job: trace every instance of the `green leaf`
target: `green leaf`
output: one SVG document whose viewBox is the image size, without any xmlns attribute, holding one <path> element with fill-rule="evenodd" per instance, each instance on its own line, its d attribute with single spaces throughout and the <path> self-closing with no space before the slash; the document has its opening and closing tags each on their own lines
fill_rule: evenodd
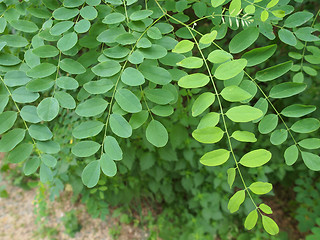
<svg viewBox="0 0 320 240">
<path fill-rule="evenodd" d="M 232 39 L 229 44 L 229 51 L 232 53 L 237 53 L 241 52 L 249 47 L 258 39 L 259 35 L 259 29 L 255 27 L 250 27 L 246 29 L 235 35 Z"/>
<path fill-rule="evenodd" d="M 233 138 L 238 141 L 243 142 L 256 142 L 257 140 L 254 134 L 250 132 L 246 131 L 238 131 L 240 130 L 233 132 L 234 133 L 230 136 Z"/>
<path fill-rule="evenodd" d="M 88 31 L 89 31 L 89 30 L 91 26 L 90 20 L 89 22 L 87 19 L 83 19 L 79 21 L 75 24 L 74 29 L 77 33 L 84 33 Z"/>
<path fill-rule="evenodd" d="M 220 118 L 220 114 L 219 113 L 211 112 L 209 113 L 208 113 L 204 116 L 203 116 L 198 125 L 197 128 L 198 129 L 210 127 L 212 127 L 216 126 L 219 122 Z"/>
<path fill-rule="evenodd" d="M 223 149 L 218 149 L 209 152 L 203 155 L 200 159 L 200 163 L 206 166 L 218 166 L 223 164 L 228 160 L 230 155 L 230 151 Z"/>
<path fill-rule="evenodd" d="M 283 75 L 289 71 L 292 67 L 293 65 L 292 61 L 287 61 L 289 62 L 282 63 L 271 67 L 260 71 L 256 73 L 256 79 L 260 80 L 258 81 L 264 82 L 272 80 L 277 78 Z"/>
<path fill-rule="evenodd" d="M 202 143 L 215 143 L 219 142 L 222 138 L 224 134 L 224 133 L 220 128 L 216 127 L 207 127 L 205 128 L 197 129 L 192 132 L 192 134 L 193 138 Z"/>
<path fill-rule="evenodd" d="M 227 182 L 228 180 L 228 185 L 230 186 L 230 190 L 231 189 L 235 179 L 236 173 L 236 169 L 234 168 L 229 168 L 227 171 L 227 175 L 228 177 Z"/>
<path fill-rule="evenodd" d="M 91 81 L 84 84 L 84 89 L 91 94 L 102 94 L 107 92 L 113 88 L 114 84 L 111 80 L 106 78 L 102 78 L 102 79 L 95 81 Z"/>
<path fill-rule="evenodd" d="M 79 9 L 75 8 L 69 8 L 62 7 L 58 8 L 53 11 L 53 15 L 54 19 L 59 20 L 68 20 L 78 15 L 79 13 Z"/>
<path fill-rule="evenodd" d="M 63 77 L 59 77 L 56 81 L 57 86 L 63 89 L 69 90 L 73 90 L 78 88 L 79 87 L 79 83 L 73 78 L 64 76 Z"/>
<path fill-rule="evenodd" d="M 275 222 L 271 218 L 264 215 L 262 215 L 262 223 L 265 230 L 265 231 L 271 235 L 275 235 L 279 233 L 279 228 Z"/>
<path fill-rule="evenodd" d="M 89 117 L 98 115 L 104 112 L 108 105 L 108 102 L 103 99 L 99 97 L 95 97 L 90 99 L 89 99 L 84 102 L 79 104 L 76 109 L 75 112 L 80 116 L 85 117 Z"/>
<path fill-rule="evenodd" d="M 105 154 L 103 154 L 100 159 L 100 166 L 102 171 L 106 176 L 111 177 L 115 176 L 117 172 L 117 168 L 115 162 L 109 157 Z"/>
<path fill-rule="evenodd" d="M 230 85 L 232 86 L 225 87 L 220 94 L 226 100 L 230 102 L 238 102 L 246 100 L 252 97 L 252 95 L 246 91 L 239 87 L 235 85 Z"/>
<path fill-rule="evenodd" d="M 255 167 L 259 167 L 265 164 L 270 160 L 272 155 L 271 152 L 268 151 L 264 149 L 257 149 L 245 154 L 245 155 L 241 158 L 239 163 L 246 167 L 254 168 Z"/>
<path fill-rule="evenodd" d="M 290 28 L 294 28 L 302 25 L 308 21 L 313 18 L 313 14 L 310 12 L 305 11 L 303 12 L 297 12 L 291 15 L 286 19 L 284 23 L 284 27 Z"/>
<path fill-rule="evenodd" d="M 26 89 L 32 92 L 40 92 L 45 91 L 51 88 L 54 84 L 54 80 L 49 78 L 37 78 L 39 79 L 34 79 L 29 82 L 26 86 Z"/>
<path fill-rule="evenodd" d="M 14 148 L 24 139 L 25 135 L 25 130 L 20 128 L 16 128 L 12 130 L 11 130 L 5 134 L 4 134 L 0 140 L 0 152 L 8 152 L 10 151 Z"/>
<path fill-rule="evenodd" d="M 25 20 L 12 20 L 11 22 L 10 20 L 10 25 L 14 28 L 19 31 L 30 33 L 32 33 L 38 31 L 38 27 L 35 23 Z"/>
<path fill-rule="evenodd" d="M 165 127 L 159 121 L 152 119 L 154 120 L 151 120 L 147 127 L 146 132 L 146 137 L 149 142 L 153 145 L 157 147 L 163 147 L 167 144 L 168 140 L 168 133 Z"/>
<path fill-rule="evenodd" d="M 83 122 L 79 125 L 73 129 L 72 134 L 75 138 L 80 139 L 82 139 L 95 136 L 101 132 L 104 126 L 103 122 L 92 120 L 84 122 Z"/>
<path fill-rule="evenodd" d="M 72 59 L 68 58 L 64 58 L 60 63 L 60 68 L 64 71 L 71 74 L 81 74 L 86 72 L 86 69 L 78 62 Z"/>
<path fill-rule="evenodd" d="M 28 90 L 23 86 L 23 87 L 16 88 L 12 93 L 12 98 L 15 102 L 20 103 L 30 103 L 36 101 L 39 97 L 40 95 L 38 93 L 34 93 Z"/>
<path fill-rule="evenodd" d="M 179 42 L 178 43 L 172 51 L 172 52 L 179 53 L 186 53 L 192 50 L 194 46 L 194 43 L 188 40 L 183 40 Z"/>
<path fill-rule="evenodd" d="M 316 149 L 320 148 L 320 139 L 318 138 L 307 138 L 309 139 L 304 139 L 298 142 L 299 145 L 304 148 L 309 149 Z"/>
<path fill-rule="evenodd" d="M 259 205 L 259 207 L 264 213 L 268 214 L 272 214 L 273 213 L 271 208 L 267 205 L 262 203 L 262 204 Z"/>
<path fill-rule="evenodd" d="M 164 105 L 169 104 L 172 100 L 173 102 L 174 98 L 173 94 L 169 91 L 165 89 L 149 89 L 144 91 L 146 98 L 155 103 L 160 105 Z"/>
<path fill-rule="evenodd" d="M 297 40 L 294 34 L 290 31 L 286 29 L 280 29 L 278 33 L 279 37 L 279 38 L 282 42 L 287 44 L 293 46 L 297 45 Z"/>
<path fill-rule="evenodd" d="M 36 172 L 36 171 L 40 165 L 40 159 L 37 157 L 32 157 L 34 158 L 30 158 L 25 162 L 24 166 L 23 171 L 26 176 L 28 176 Z"/>
<path fill-rule="evenodd" d="M 75 156 L 80 157 L 87 157 L 91 156 L 97 152 L 100 148 L 100 144 L 96 142 L 87 140 L 86 141 L 82 141 L 78 143 L 71 148 L 71 151 Z"/>
<path fill-rule="evenodd" d="M 167 55 L 167 49 L 162 46 L 156 44 L 152 44 L 152 46 L 150 48 L 142 49 L 139 50 L 143 55 L 145 58 L 150 59 L 159 59 Z"/>
<path fill-rule="evenodd" d="M 201 114 L 214 103 L 215 99 L 215 94 L 214 94 L 210 92 L 204 92 L 206 93 L 202 93 L 194 102 L 192 108 L 192 116 L 195 117 Z"/>
<path fill-rule="evenodd" d="M 292 104 L 294 105 L 292 105 L 288 106 L 281 111 L 281 114 L 287 117 L 301 117 L 313 112 L 316 110 L 316 107 L 312 105 Z"/>
<path fill-rule="evenodd" d="M 116 24 L 124 21 L 125 20 L 125 16 L 122 13 L 116 12 L 109 14 L 101 21 L 105 24 Z"/>
<path fill-rule="evenodd" d="M 119 63 L 113 60 L 108 60 L 98 64 L 91 69 L 94 74 L 101 77 L 108 77 L 112 76 L 116 74 L 120 71 L 121 67 Z"/>
<path fill-rule="evenodd" d="M 141 111 L 142 110 L 142 106 L 138 97 L 129 90 L 123 88 L 116 91 L 115 98 L 116 101 L 122 109 L 130 113 L 136 113 Z"/>
<path fill-rule="evenodd" d="M 261 21 L 264 22 L 269 18 L 269 12 L 267 10 L 263 10 L 261 14 Z"/>
<path fill-rule="evenodd" d="M 61 148 L 60 149 L 60 145 L 57 142 L 53 141 L 48 141 L 44 142 L 37 142 L 37 144 L 36 145 L 39 150 L 45 153 L 51 154 L 55 154 L 59 152 Z"/>
<path fill-rule="evenodd" d="M 43 125 L 31 125 L 28 130 L 30 136 L 35 139 L 41 141 L 45 141 L 50 140 L 53 136 L 52 132 L 50 130 L 47 126 Z"/>
<path fill-rule="evenodd" d="M 40 103 L 37 108 L 37 113 L 41 120 L 42 119 L 44 121 L 50 121 L 52 120 L 58 115 L 59 111 L 59 105 L 58 101 L 54 98 L 50 97 L 43 99 Z"/>
<path fill-rule="evenodd" d="M 48 154 L 45 154 L 41 155 L 41 161 L 47 166 L 52 168 L 56 166 L 57 163 L 57 159 L 54 157 Z"/>
<path fill-rule="evenodd" d="M 3 35 L 1 36 L 0 37 L 0 41 L 2 42 L 6 42 L 8 47 L 13 47 L 17 48 L 24 47 L 29 43 L 27 39 L 21 36 L 17 35 Z M 9 54 L 7 56 L 9 57 L 14 56 Z M 2 56 L 6 56 L 5 54 L 1 55 Z"/>
<path fill-rule="evenodd" d="M 253 183 L 249 186 L 249 187 L 252 192 L 259 195 L 265 194 L 269 193 L 272 189 L 272 184 L 271 184 L 267 182 L 255 182 Z"/>
<path fill-rule="evenodd" d="M 271 57 L 275 52 L 277 48 L 277 45 L 275 44 L 267 46 L 264 47 L 256 48 L 242 55 L 242 59 L 243 58 L 247 60 L 247 67 L 249 67 L 257 65 L 265 61 Z"/>
<path fill-rule="evenodd" d="M 144 82 L 145 84 L 145 79 L 142 73 L 138 70 L 134 68 L 130 67 L 127 67 L 123 72 L 121 76 L 121 81 L 127 85 L 130 86 L 138 86 L 143 84 Z"/>
<path fill-rule="evenodd" d="M 20 112 L 20 116 L 21 116 L 23 120 L 28 121 L 26 122 L 37 123 L 41 121 L 41 120 L 38 116 L 37 112 L 37 108 L 34 106 L 27 105 L 23 107 Z"/>
<path fill-rule="evenodd" d="M 129 16 L 130 20 L 135 21 L 139 21 L 145 19 L 150 16 L 152 15 L 153 11 L 151 10 L 138 10 L 140 11 L 135 11 Z"/>
<path fill-rule="evenodd" d="M 233 58 L 233 56 L 229 53 L 223 50 L 215 50 L 211 52 L 210 53 L 208 56 L 208 60 L 213 63 L 222 63 L 227 61 Z"/>
<path fill-rule="evenodd" d="M 97 11 L 94 7 L 90 6 L 86 6 L 80 10 L 80 14 L 84 19 L 89 20 L 93 20 L 98 16 L 98 12 Z"/>
<path fill-rule="evenodd" d="M 216 39 L 218 32 L 215 30 L 212 31 L 212 32 L 205 34 L 200 38 L 199 43 L 202 44 L 210 44 Z"/>
<path fill-rule="evenodd" d="M 81 176 L 83 184 L 89 188 L 91 188 L 97 185 L 98 182 L 100 177 L 100 162 L 99 160 L 95 160 L 91 162 L 84 168 L 84 169 Z"/>
<path fill-rule="evenodd" d="M 201 58 L 197 57 L 188 57 L 184 59 L 176 64 L 178 66 L 179 66 L 190 69 L 194 69 L 201 68 L 203 65 L 203 60 Z"/>
<path fill-rule="evenodd" d="M 18 163 L 22 162 L 30 157 L 31 154 L 33 150 L 33 145 L 29 143 L 22 143 L 13 149 L 9 154 L 7 158 L 10 163 Z"/>
<path fill-rule="evenodd" d="M 117 141 L 114 137 L 110 136 L 106 136 L 104 142 L 104 150 L 106 154 L 109 157 L 113 160 L 121 160 L 123 156 L 123 153 Z"/>
<path fill-rule="evenodd" d="M 307 85 L 304 83 L 284 82 L 286 83 L 281 83 L 272 87 L 270 91 L 269 96 L 273 98 L 284 98 L 293 96 L 302 92 L 306 89 Z"/>
<path fill-rule="evenodd" d="M 114 113 L 115 114 L 111 114 L 109 121 L 110 127 L 113 133 L 114 133 L 118 136 L 124 138 L 129 138 L 132 134 L 132 128 L 125 118 L 118 114 Z"/>
<path fill-rule="evenodd" d="M 57 56 L 59 54 L 59 50 L 55 47 L 51 45 L 43 45 L 38 47 L 33 50 L 32 49 L 32 53 L 42 58 L 49 58 Z"/>
<path fill-rule="evenodd" d="M 165 69 L 160 67 L 147 65 L 141 65 L 139 68 L 139 69 L 145 78 L 150 81 L 156 84 L 163 85 L 165 85 L 171 82 L 172 81 L 172 77 L 170 73 Z"/>
<path fill-rule="evenodd" d="M 11 66 L 19 64 L 22 61 L 19 58 L 11 54 L 5 53 L 0 53 L 0 65 L 7 66 Z"/>
<path fill-rule="evenodd" d="M 50 34 L 54 36 L 58 36 L 67 31 L 74 25 L 74 22 L 70 21 L 62 21 L 64 22 L 59 22 L 54 25 L 50 30 Z"/>
<path fill-rule="evenodd" d="M 247 62 L 247 60 L 243 59 L 237 59 L 239 60 L 234 60 L 221 64 L 215 71 L 215 77 L 220 80 L 227 80 L 232 78 L 236 76 L 241 73 L 246 66 Z"/>
<path fill-rule="evenodd" d="M 320 171 L 320 157 L 317 155 L 313 153 L 301 151 L 301 155 L 303 160 L 305 164 L 310 170 L 315 171 Z"/>
<path fill-rule="evenodd" d="M 2 134 L 4 133 L 11 128 L 14 124 L 17 118 L 17 113 L 13 111 L 7 111 L 0 114 L 0 134 Z"/>
<path fill-rule="evenodd" d="M 291 130 L 298 133 L 310 133 L 315 131 L 319 129 L 320 125 L 320 121 L 318 119 L 314 118 L 305 118 L 307 119 L 303 119 L 296 122 L 291 126 Z"/>
<path fill-rule="evenodd" d="M 242 106 L 238 106 L 230 108 L 226 113 L 226 115 L 231 121 L 238 122 L 249 122 L 257 119 L 263 116 L 263 112 L 260 109 L 246 105 L 240 105 Z"/>
<path fill-rule="evenodd" d="M 56 66 L 50 63 L 42 63 L 32 68 L 26 72 L 27 76 L 34 78 L 43 78 L 49 76 L 54 73 L 56 72 Z"/>
<path fill-rule="evenodd" d="M 284 156 L 286 164 L 290 166 L 294 164 L 297 160 L 299 155 L 299 153 L 298 149 L 296 145 L 292 145 L 286 149 L 284 153 Z"/>
<path fill-rule="evenodd" d="M 144 110 L 141 111 L 141 112 L 134 114 L 132 114 L 131 119 L 130 117 L 129 123 L 132 127 L 134 129 L 138 129 L 139 127 L 145 123 L 148 118 L 149 114 L 148 111 Z"/>
<path fill-rule="evenodd" d="M 58 40 L 57 45 L 58 49 L 62 51 L 67 51 L 71 49 L 71 48 L 75 46 L 78 40 L 78 37 L 76 33 L 75 32 L 71 32 L 64 35 L 63 37 Z"/>
<path fill-rule="evenodd" d="M 43 183 L 49 182 L 53 180 L 53 173 L 50 168 L 48 168 L 45 164 L 41 164 L 40 167 L 39 176 L 40 174 L 40 181 Z"/>
<path fill-rule="evenodd" d="M 234 17 L 238 15 L 240 13 L 241 7 L 241 0 L 232 0 L 229 7 L 230 16 Z"/>
<path fill-rule="evenodd" d="M 270 137 L 270 142 L 274 145 L 279 145 L 286 141 L 286 140 L 288 136 L 288 131 L 284 129 L 279 129 L 272 132 L 272 133 Z"/>
<path fill-rule="evenodd" d="M 174 110 L 172 106 L 168 105 L 163 106 L 159 105 L 156 106 L 151 109 L 151 112 L 155 114 L 156 115 L 164 117 L 171 116 L 169 115 L 173 114 Z"/>
<path fill-rule="evenodd" d="M 71 95 L 65 92 L 61 91 L 57 91 L 56 93 L 55 91 L 55 96 L 54 96 L 58 101 L 61 107 L 64 108 L 69 109 L 73 109 L 77 106 L 76 105 L 75 101 Z"/>
<path fill-rule="evenodd" d="M 207 85 L 210 80 L 208 76 L 202 73 L 194 73 L 182 77 L 178 82 L 178 84 L 180 87 L 187 88 L 199 88 L 204 86 Z"/>
<path fill-rule="evenodd" d="M 28 83 L 31 79 L 28 77 L 27 76 L 25 72 L 17 70 L 13 70 L 6 73 L 4 77 L 4 82 L 7 86 L 11 87 L 22 86 Z"/>
<path fill-rule="evenodd" d="M 238 211 L 239 208 L 242 203 L 244 202 L 245 198 L 245 190 L 239 190 L 231 197 L 228 203 L 228 210 L 229 208 L 230 213 L 234 213 L 234 212 Z"/>
<path fill-rule="evenodd" d="M 264 116 L 260 122 L 258 126 L 258 128 L 259 132 L 263 134 L 267 134 L 271 132 L 277 127 L 278 123 L 278 116 L 275 114 L 269 114 L 265 116 Z"/>
<path fill-rule="evenodd" d="M 251 211 L 246 218 L 244 225 L 247 230 L 250 230 L 254 228 L 257 222 L 258 218 L 258 213 L 256 209 L 252 211 Z"/>
<path fill-rule="evenodd" d="M 223 4 L 224 4 L 225 0 L 211 0 L 211 5 L 215 8 Z"/>
</svg>

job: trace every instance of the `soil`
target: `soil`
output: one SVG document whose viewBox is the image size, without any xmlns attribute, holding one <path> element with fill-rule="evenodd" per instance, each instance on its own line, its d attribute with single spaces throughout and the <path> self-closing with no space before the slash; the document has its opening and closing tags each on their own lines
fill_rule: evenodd
<svg viewBox="0 0 320 240">
<path fill-rule="evenodd" d="M 147 239 L 148 234 L 142 230 L 129 224 L 121 224 L 116 217 L 103 222 L 101 219 L 93 219 L 86 211 L 85 205 L 78 203 L 75 204 L 70 201 L 72 192 L 64 192 L 59 199 L 52 203 L 49 201 L 47 202 L 49 215 L 44 219 L 47 223 L 45 228 L 41 228 L 41 224 L 36 222 L 36 216 L 34 212 L 34 207 L 35 197 L 37 193 L 35 188 L 27 191 L 19 187 L 12 185 L 6 181 L 2 181 L 0 185 L 5 185 L 7 191 L 9 195 L 8 198 L 0 198 L 0 240 L 22 240 L 48 239 L 71 240 L 85 240 L 89 239 L 102 240 L 112 240 L 110 231 L 117 231 L 116 239 L 122 240 L 133 239 L 140 240 Z M 63 223 L 61 219 L 65 212 L 75 209 L 80 223 L 82 227 L 80 231 L 76 233 L 74 239 L 66 234 Z"/>
</svg>

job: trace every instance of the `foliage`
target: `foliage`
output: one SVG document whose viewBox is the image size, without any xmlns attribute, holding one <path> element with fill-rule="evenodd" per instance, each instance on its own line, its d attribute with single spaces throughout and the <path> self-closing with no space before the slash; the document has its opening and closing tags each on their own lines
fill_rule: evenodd
<svg viewBox="0 0 320 240">
<path fill-rule="evenodd" d="M 316 224 L 317 219 L 319 218 L 319 214 L 320 206 L 318 202 L 319 197 L 320 185 L 317 177 L 309 178 L 311 177 L 304 176 L 304 177 L 296 180 L 296 186 L 294 190 L 297 194 L 296 199 L 298 203 L 298 206 L 296 210 L 296 214 L 295 218 L 299 221 L 298 227 L 301 232 L 307 232 L 311 230 Z"/>
<path fill-rule="evenodd" d="M 61 219 L 64 225 L 65 229 L 65 231 L 69 236 L 74 237 L 76 232 L 77 232 L 81 229 L 81 225 L 79 223 L 76 215 L 74 210 L 72 210 L 70 211 L 65 213 L 65 214 Z"/>
<path fill-rule="evenodd" d="M 316 33 L 320 28 L 316 21 L 319 13 L 313 13 L 314 7 L 305 2 L 306 11 L 295 10 L 303 0 L 200 0 L 161 1 L 113 0 L 31 0 L 27 1 L 3 0 L 0 4 L 0 94 L 0 152 L 8 152 L 8 162 L 22 164 L 25 175 L 38 174 L 41 182 L 51 184 L 51 200 L 61 192 L 66 184 L 70 184 L 76 195 L 81 193 L 91 215 L 103 217 L 108 211 L 109 204 L 129 204 L 132 199 L 146 198 L 175 205 L 184 215 L 195 214 L 202 215 L 198 223 L 210 235 L 222 230 L 222 212 L 236 212 L 244 205 L 241 215 L 247 214 L 244 225 L 247 230 L 254 228 L 259 218 L 265 231 L 274 236 L 280 231 L 277 225 L 268 215 L 273 211 L 259 199 L 260 195 L 272 193 L 272 186 L 266 174 L 273 170 L 282 174 L 300 158 L 306 167 L 313 171 L 320 171 L 320 159 L 316 151 L 320 146 L 316 133 L 320 126 L 312 95 L 318 98 L 319 89 L 312 85 L 319 68 L 319 38 Z M 231 197 L 227 199 L 222 191 L 228 192 Z"/>
</svg>

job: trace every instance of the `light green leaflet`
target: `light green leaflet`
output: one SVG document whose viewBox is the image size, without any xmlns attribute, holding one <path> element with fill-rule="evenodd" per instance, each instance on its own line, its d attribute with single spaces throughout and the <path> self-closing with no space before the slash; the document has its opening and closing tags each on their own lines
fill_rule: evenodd
<svg viewBox="0 0 320 240">
<path fill-rule="evenodd" d="M 200 159 L 200 163 L 207 166 L 217 166 L 221 165 L 226 162 L 229 159 L 230 153 L 231 152 L 225 149 L 216 149 L 218 150 L 214 150 L 203 155 Z"/>
<path fill-rule="evenodd" d="M 117 90 L 116 95 L 115 93 L 115 98 L 117 102 L 123 110 L 124 110 L 131 113 L 136 113 L 141 111 L 142 110 L 142 106 L 139 99 L 138 99 L 136 95 L 131 92 L 130 90 L 122 88 L 122 89 Z"/>
<path fill-rule="evenodd" d="M 257 222 L 258 218 L 258 214 L 257 210 L 252 210 L 248 215 L 246 218 L 244 225 L 246 229 L 250 230 L 254 228 Z"/>
<path fill-rule="evenodd" d="M 53 136 L 52 132 L 50 130 L 47 126 L 43 125 L 30 125 L 28 131 L 30 136 L 35 139 L 41 141 L 45 141 L 50 140 Z"/>
<path fill-rule="evenodd" d="M 77 143 L 73 146 L 71 150 L 74 155 L 78 157 L 87 157 L 91 156 L 97 152 L 100 148 L 100 144 L 96 142 L 88 140 L 84 141 L 82 141 Z"/>
<path fill-rule="evenodd" d="M 250 46 L 258 39 L 259 35 L 259 29 L 255 27 L 250 27 L 246 29 L 234 36 L 230 42 L 229 47 L 230 52 L 234 54 L 237 53 L 241 52 L 246 49 Z M 232 0 L 234 1 L 236 0 Z"/>
<path fill-rule="evenodd" d="M 272 189 L 272 184 L 265 182 L 256 182 L 252 183 L 249 187 L 249 189 L 254 193 L 260 195 L 269 193 Z"/>
<path fill-rule="evenodd" d="M 237 106 L 230 109 L 226 112 L 226 116 L 231 120 L 235 122 L 249 122 L 258 119 L 262 116 L 263 116 L 263 112 L 260 109 L 246 105 L 240 105 L 242 106 Z"/>
<path fill-rule="evenodd" d="M 239 190 L 231 197 L 228 204 L 228 208 L 230 212 L 230 213 L 234 213 L 234 212 L 238 211 L 239 208 L 242 203 L 244 202 L 245 198 L 245 190 Z"/>
<path fill-rule="evenodd" d="M 84 168 L 84 169 L 81 176 L 82 180 L 82 181 L 88 188 L 92 188 L 93 187 L 97 184 L 100 177 L 100 161 L 96 160 L 95 160 L 91 162 Z"/>
<path fill-rule="evenodd" d="M 210 80 L 208 76 L 202 73 L 195 73 L 188 75 L 184 76 L 178 81 L 178 85 L 181 87 L 186 88 L 198 88 L 207 85 Z"/>
<path fill-rule="evenodd" d="M 207 144 L 219 142 L 222 138 L 224 134 L 224 133 L 220 128 L 216 127 L 207 127 L 205 128 L 197 129 L 194 131 L 192 133 L 193 138 L 202 143 L 207 143 Z"/>
<path fill-rule="evenodd" d="M 172 52 L 179 53 L 184 53 L 188 52 L 192 50 L 194 46 L 194 43 L 188 40 L 183 40 L 179 42 L 172 51 Z"/>
<path fill-rule="evenodd" d="M 157 147 L 162 147 L 166 145 L 168 141 L 168 133 L 166 129 L 159 121 L 155 120 L 151 120 L 147 127 L 146 132 L 146 137 L 149 142 L 153 145 Z"/>
<path fill-rule="evenodd" d="M 110 127 L 113 133 L 122 138 L 129 138 L 132 134 L 132 128 L 125 118 L 122 116 L 116 113 L 112 114 L 111 114 L 109 121 L 110 125 Z"/>
<path fill-rule="evenodd" d="M 88 117 L 95 116 L 100 114 L 105 110 L 108 105 L 108 102 L 103 99 L 99 97 L 95 97 L 90 99 L 89 99 L 84 102 L 79 104 L 76 109 L 75 111 L 79 116 Z"/>
<path fill-rule="evenodd" d="M 90 121 L 83 122 L 78 126 L 73 129 L 72 134 L 75 138 L 80 139 L 82 139 L 90 137 L 95 136 L 101 132 L 103 128 L 104 124 L 102 123 L 103 122 L 90 120 Z"/>
<path fill-rule="evenodd" d="M 104 150 L 106 154 L 107 155 L 113 160 L 121 160 L 123 155 L 123 153 L 117 141 L 114 137 L 110 136 L 106 136 L 104 142 Z"/>
<path fill-rule="evenodd" d="M 64 51 L 70 50 L 71 48 L 75 46 L 78 40 L 78 35 L 74 32 L 73 32 L 65 34 L 62 38 L 61 37 L 57 43 L 57 46 L 59 50 Z"/>
<path fill-rule="evenodd" d="M 210 92 L 205 92 L 207 93 L 202 93 L 195 101 L 193 104 L 192 109 L 192 116 L 195 117 L 201 114 L 214 103 L 215 99 L 215 94 L 214 94 Z"/>
<path fill-rule="evenodd" d="M 211 52 L 208 56 L 208 60 L 213 63 L 222 63 L 227 61 L 228 60 L 232 59 L 234 57 L 231 54 L 225 51 L 221 50 L 215 50 Z"/>
<path fill-rule="evenodd" d="M 227 80 L 232 78 L 236 76 L 243 71 L 247 64 L 247 60 L 245 59 L 239 59 L 237 60 L 233 60 L 222 64 L 215 70 L 215 74 L 214 75 L 217 79 L 222 80 Z"/>
<path fill-rule="evenodd" d="M 203 60 L 201 58 L 195 57 L 188 57 L 177 63 L 177 66 L 179 66 L 190 69 L 194 69 L 201 68 L 203 65 Z"/>
<path fill-rule="evenodd" d="M 117 168 L 115 163 L 107 154 L 103 154 L 100 159 L 100 166 L 102 171 L 106 176 L 111 177 L 115 176 L 117 172 Z"/>
<path fill-rule="evenodd" d="M 270 160 L 272 155 L 271 154 L 270 152 L 264 149 L 257 149 L 245 154 L 242 158 L 241 158 L 239 163 L 244 166 L 247 167 L 253 168 L 254 167 L 259 167 L 265 164 Z"/>
<path fill-rule="evenodd" d="M 2 134 L 11 128 L 14 124 L 17 118 L 17 113 L 13 111 L 7 111 L 0 114 L 0 134 Z"/>
<path fill-rule="evenodd" d="M 54 119 L 58 114 L 59 110 L 59 104 L 57 100 L 55 98 L 49 97 L 50 98 L 46 98 L 41 101 L 37 108 L 37 113 L 40 118 L 45 121 L 50 121 Z"/>
</svg>

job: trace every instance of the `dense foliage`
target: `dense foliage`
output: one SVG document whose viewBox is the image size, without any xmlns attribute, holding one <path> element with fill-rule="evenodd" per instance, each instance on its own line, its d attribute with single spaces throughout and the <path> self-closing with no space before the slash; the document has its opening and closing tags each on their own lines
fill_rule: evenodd
<svg viewBox="0 0 320 240">
<path fill-rule="evenodd" d="M 106 216 L 109 205 L 130 204 L 132 200 L 158 202 L 173 206 L 181 215 L 181 219 L 172 219 L 173 223 L 192 216 L 201 240 L 206 233 L 226 236 L 229 231 L 227 212 L 240 212 L 246 229 L 252 230 L 260 219 L 266 232 L 272 235 L 279 233 L 279 227 L 269 215 L 273 211 L 258 196 L 272 192 L 271 175 L 273 183 L 284 180 L 287 171 L 292 171 L 294 164 L 299 166 L 295 171 L 320 171 L 320 158 L 317 151 L 320 147 L 320 140 L 316 135 L 320 125 L 315 105 L 319 100 L 319 88 L 313 84 L 320 64 L 318 31 L 320 26 L 317 22 L 316 2 L 299 0 L 181 0 L 177 1 L 97 0 L 31 0 L 27 1 L 3 0 L 0 4 L 0 135 L 0 152 L 9 152 L 7 161 L 21 165 L 25 175 L 38 174 L 42 183 L 48 183 L 52 200 L 70 183 L 75 195 L 81 195 L 92 216 Z M 188 232 L 180 238 L 195 237 Z M 167 234 L 175 234 L 166 229 Z"/>
</svg>

